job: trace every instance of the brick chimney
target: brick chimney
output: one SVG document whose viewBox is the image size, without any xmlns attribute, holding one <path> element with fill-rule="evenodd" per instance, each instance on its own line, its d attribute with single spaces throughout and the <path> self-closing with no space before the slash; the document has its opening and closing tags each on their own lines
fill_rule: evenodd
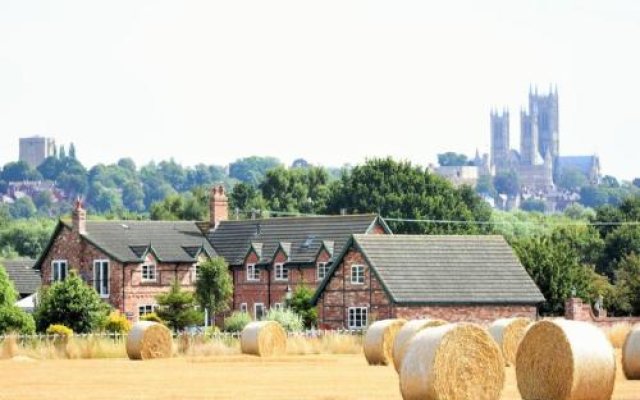
<svg viewBox="0 0 640 400">
<path fill-rule="evenodd" d="M 224 220 L 228 220 L 228 199 L 225 193 L 224 187 L 221 185 L 217 185 L 212 188 L 210 198 L 210 220 L 211 228 L 216 229 L 219 223 Z"/>
<path fill-rule="evenodd" d="M 86 234 L 86 211 L 83 207 L 83 203 L 82 199 L 78 197 L 74 204 L 74 208 L 72 212 L 72 228 L 74 232 L 81 234 Z"/>
</svg>

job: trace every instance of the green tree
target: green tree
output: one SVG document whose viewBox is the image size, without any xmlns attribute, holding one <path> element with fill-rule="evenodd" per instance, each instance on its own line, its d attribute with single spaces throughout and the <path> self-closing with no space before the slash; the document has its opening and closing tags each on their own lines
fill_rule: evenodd
<svg viewBox="0 0 640 400">
<path fill-rule="evenodd" d="M 603 254 L 599 264 L 599 271 L 606 274 L 613 279 L 616 266 L 622 260 L 633 253 L 640 254 L 640 227 L 635 225 L 625 225 L 618 228 L 606 236 Z"/>
<path fill-rule="evenodd" d="M 540 199 L 535 199 L 531 198 L 523 201 L 520 207 L 522 210 L 530 212 L 544 212 L 546 208 L 546 204 L 544 200 Z"/>
<path fill-rule="evenodd" d="M 640 315 L 640 257 L 634 253 L 626 256 L 617 263 L 616 270 L 616 288 L 619 301 L 617 305 L 619 308 L 612 310 L 617 314 L 627 314 Z"/>
<path fill-rule="evenodd" d="M 582 298 L 586 301 L 591 301 L 593 275 L 592 270 L 581 265 L 577 252 L 564 242 L 556 242 L 547 236 L 538 236 L 530 238 L 515 239 L 512 244 L 520 260 L 545 297 L 546 301 L 541 307 L 540 312 L 544 315 L 564 315 L 564 301 L 571 296 L 572 290 L 576 291 L 577 296 Z"/>
<path fill-rule="evenodd" d="M 42 177 L 39 172 L 31 168 L 26 162 L 22 161 L 18 161 L 16 162 L 10 162 L 4 166 L 0 175 L 0 179 L 9 182 L 27 181 L 42 180 Z"/>
<path fill-rule="evenodd" d="M 295 313 L 301 317 L 305 327 L 310 328 L 317 324 L 318 314 L 316 307 L 313 306 L 311 301 L 315 292 L 305 285 L 299 285 L 294 291 L 290 300 L 289 298 L 286 302 L 287 307 L 291 308 Z"/>
<path fill-rule="evenodd" d="M 56 157 L 50 156 L 45 159 L 37 168 L 38 172 L 41 174 L 44 179 L 53 181 L 57 180 L 59 176 L 63 171 L 64 166 L 63 162 Z"/>
<path fill-rule="evenodd" d="M 515 171 L 509 170 L 511 171 L 500 172 L 495 175 L 494 180 L 494 186 L 498 194 L 506 194 L 511 196 L 515 196 L 519 193 L 520 189 L 519 177 Z"/>
<path fill-rule="evenodd" d="M 267 203 L 263 198 L 261 192 L 248 183 L 240 182 L 234 186 L 229 198 L 231 210 L 237 210 L 240 212 L 247 212 L 253 210 L 267 210 Z"/>
<path fill-rule="evenodd" d="M 169 327 L 175 331 L 181 331 L 190 326 L 202 323 L 204 316 L 197 308 L 197 303 L 195 299 L 194 293 L 182 290 L 179 280 L 174 280 L 169 292 L 157 295 L 156 298 L 158 305 L 156 312 L 159 317 L 166 322 Z"/>
<path fill-rule="evenodd" d="M 564 168 L 559 175 L 557 185 L 561 188 L 568 190 L 575 190 L 587 186 L 588 182 L 587 177 L 579 170 L 575 168 Z"/>
<path fill-rule="evenodd" d="M 44 249 L 53 231 L 55 225 L 55 221 L 47 219 L 19 220 L 0 225 L 0 248 L 5 248 L 14 249 L 20 256 L 32 258 L 37 258 Z"/>
<path fill-rule="evenodd" d="M 387 218 L 421 219 L 467 221 L 488 221 L 491 216 L 491 208 L 466 185 L 458 189 L 444 179 L 408 162 L 397 162 L 388 158 L 370 160 L 344 174 L 340 181 L 333 185 L 327 208 L 328 213 L 338 214 L 343 209 L 352 213 L 378 213 Z M 490 230 L 487 225 L 450 223 L 451 224 L 401 222 L 389 221 L 393 232 L 400 233 L 480 233 Z"/>
<path fill-rule="evenodd" d="M 145 210 L 144 199 L 144 193 L 142 185 L 138 182 L 132 181 L 128 181 L 122 188 L 122 200 L 123 204 L 129 211 L 136 212 L 142 212 Z"/>
<path fill-rule="evenodd" d="M 321 212 L 325 209 L 330 193 L 328 184 L 329 180 L 328 173 L 323 168 L 317 167 L 285 169 L 284 167 L 277 167 L 266 172 L 266 175 L 263 181 L 259 186 L 263 197 L 271 210 L 280 211 L 310 213 L 316 213 Z"/>
<path fill-rule="evenodd" d="M 466 155 L 453 152 L 446 152 L 437 155 L 439 166 L 463 166 L 468 164 L 468 158 Z"/>
<path fill-rule="evenodd" d="M 37 209 L 33 201 L 30 197 L 26 196 L 18 199 L 12 204 L 10 205 L 9 209 L 11 216 L 15 219 L 22 219 L 31 218 L 35 216 L 37 212 Z"/>
<path fill-rule="evenodd" d="M 69 158 L 76 159 L 77 159 L 76 154 L 76 149 L 74 143 L 72 142 L 69 147 Z"/>
<path fill-rule="evenodd" d="M 229 175 L 230 177 L 257 187 L 262 180 L 263 180 L 267 170 L 280 166 L 281 162 L 277 158 L 253 156 L 237 160 L 229 165 Z"/>
<path fill-rule="evenodd" d="M 15 332 L 23 334 L 32 334 L 35 330 L 35 324 L 32 316 L 26 313 L 14 305 L 17 298 L 17 292 L 13 284 L 7 274 L 4 267 L 0 264 L 0 335 Z"/>
<path fill-rule="evenodd" d="M 200 221 L 208 219 L 209 210 L 208 205 L 208 193 L 202 188 L 194 188 L 190 193 L 176 194 L 169 195 L 163 201 L 152 204 L 150 210 L 150 216 L 152 220 L 198 220 Z"/>
<path fill-rule="evenodd" d="M 51 324 L 61 324 L 67 326 L 77 333 L 87 333 L 98 330 L 102 325 L 110 312 L 110 307 L 107 303 L 103 302 L 97 292 L 83 281 L 75 271 L 71 270 L 69 276 L 63 281 L 55 282 L 49 287 L 42 288 L 39 293 L 35 314 L 37 330 L 43 333 Z"/>
<path fill-rule="evenodd" d="M 0 264 L 0 307 L 13 306 L 17 299 L 18 294 L 3 265 Z"/>
<path fill-rule="evenodd" d="M 230 301 L 233 294 L 233 282 L 230 274 L 228 265 L 222 257 L 216 257 L 203 263 L 198 266 L 198 274 L 196 284 L 196 298 L 201 308 L 207 311 L 212 326 L 215 322 L 215 315 L 228 310 Z"/>
<path fill-rule="evenodd" d="M 493 178 L 489 175 L 481 175 L 478 179 L 475 190 L 479 194 L 492 197 L 496 196 L 496 190 L 493 184 Z"/>
</svg>

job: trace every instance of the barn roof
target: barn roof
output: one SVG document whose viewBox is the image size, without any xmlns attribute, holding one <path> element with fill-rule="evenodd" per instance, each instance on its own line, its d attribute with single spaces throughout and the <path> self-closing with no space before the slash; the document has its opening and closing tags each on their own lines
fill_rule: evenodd
<svg viewBox="0 0 640 400">
<path fill-rule="evenodd" d="M 546 300 L 503 237 L 482 235 L 354 235 L 350 243 L 360 250 L 394 303 L 415 304 L 444 304 L 448 303 L 469 304 L 535 304 Z M 317 291 L 314 298 L 315 303 L 347 251 L 343 251 L 342 255 L 335 261 L 332 269 Z"/>
<path fill-rule="evenodd" d="M 37 292 L 41 284 L 41 278 L 39 272 L 33 268 L 35 261 L 30 259 L 21 259 L 19 260 L 10 260 L 0 261 L 0 265 L 4 266 L 9 277 L 13 282 L 17 291 L 22 295 L 29 295 Z"/>
</svg>

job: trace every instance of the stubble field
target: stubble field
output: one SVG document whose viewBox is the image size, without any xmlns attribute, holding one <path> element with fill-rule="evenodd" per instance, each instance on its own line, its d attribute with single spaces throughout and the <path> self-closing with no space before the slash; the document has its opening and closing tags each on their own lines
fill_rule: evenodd
<svg viewBox="0 0 640 400">
<path fill-rule="evenodd" d="M 169 399 L 383 399 L 389 400 L 401 399 L 398 387 L 398 379 L 393 367 L 371 367 L 367 365 L 362 355 L 325 355 L 287 356 L 270 359 L 239 355 L 210 357 L 185 357 L 139 362 L 122 359 L 34 360 L 0 360 L 0 399 L 110 399 L 144 400 Z M 640 400 L 640 381 L 627 381 L 619 369 L 613 400 Z M 513 368 L 507 368 L 507 381 L 502 400 L 519 400 Z"/>
</svg>

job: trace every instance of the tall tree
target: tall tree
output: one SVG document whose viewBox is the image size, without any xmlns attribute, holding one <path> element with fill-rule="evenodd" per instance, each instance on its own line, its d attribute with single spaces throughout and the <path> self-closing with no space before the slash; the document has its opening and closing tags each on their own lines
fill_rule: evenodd
<svg viewBox="0 0 640 400">
<path fill-rule="evenodd" d="M 197 271 L 196 292 L 195 290 L 196 298 L 201 308 L 207 311 L 209 321 L 212 326 L 215 322 L 215 315 L 228 310 L 230 301 L 233 294 L 233 282 L 227 264 L 224 259 L 220 257 L 216 257 L 199 265 Z"/>
<path fill-rule="evenodd" d="M 4 166 L 0 175 L 0 179 L 1 179 L 7 182 L 30 181 L 37 180 L 41 180 L 42 177 L 38 171 L 31 168 L 26 162 L 22 161 L 8 163 Z"/>
<path fill-rule="evenodd" d="M 495 175 L 494 180 L 494 186 L 498 194 L 506 194 L 512 196 L 514 196 L 518 194 L 520 190 L 519 178 L 516 172 L 512 170 L 508 171 L 500 172 Z"/>
<path fill-rule="evenodd" d="M 468 161 L 468 157 L 463 154 L 452 152 L 446 152 L 437 155 L 438 159 L 439 166 L 462 166 L 467 165 Z"/>
<path fill-rule="evenodd" d="M 197 303 L 193 293 L 182 290 L 179 280 L 174 280 L 169 292 L 157 295 L 156 298 L 158 305 L 156 312 L 161 319 L 166 322 L 169 327 L 175 331 L 181 331 L 190 326 L 200 324 L 203 320 L 203 314 L 197 310 Z"/>
<path fill-rule="evenodd" d="M 0 335 L 14 332 L 18 332 L 24 334 L 32 334 L 35 330 L 35 325 L 33 317 L 14 305 L 17 298 L 17 293 L 3 266 L 0 264 Z"/>
<path fill-rule="evenodd" d="M 257 186 L 263 179 L 267 171 L 268 170 L 280 166 L 281 162 L 277 159 L 272 157 L 263 157 L 253 156 L 237 160 L 229 165 L 229 175 L 230 177 L 252 185 Z"/>
</svg>

